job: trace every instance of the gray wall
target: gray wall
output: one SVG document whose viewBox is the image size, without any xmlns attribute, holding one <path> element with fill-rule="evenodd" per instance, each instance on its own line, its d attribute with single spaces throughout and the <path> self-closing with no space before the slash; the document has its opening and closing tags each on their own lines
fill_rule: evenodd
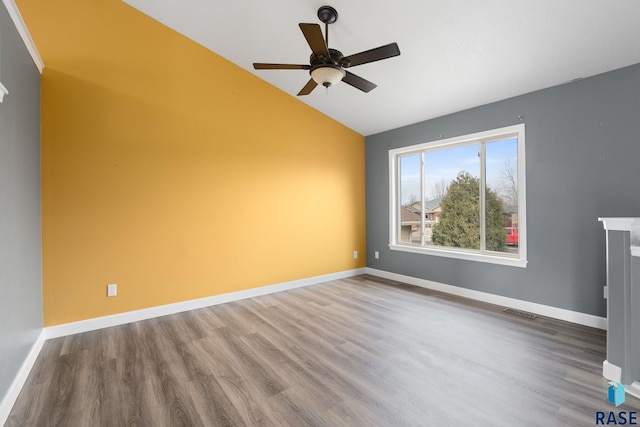
<svg viewBox="0 0 640 427">
<path fill-rule="evenodd" d="M 600 316 L 607 316 L 603 288 L 606 282 L 605 259 L 605 233 L 597 217 L 640 216 L 640 64 L 597 76 L 366 137 L 367 265 L 372 268 Z M 441 139 L 441 133 L 447 138 L 517 124 L 519 115 L 524 116 L 526 141 L 528 268 L 511 267 L 394 251 L 389 250 L 388 149 Z M 374 250 L 380 251 L 380 260 L 373 259 Z"/>
<path fill-rule="evenodd" d="M 0 1 L 0 39 L 2 43 L 0 63 L 0 79 L 9 92 L 0 105 L 0 400 L 3 398 L 42 328 L 41 220 L 40 187 L 40 75 L 3 5 Z"/>
</svg>

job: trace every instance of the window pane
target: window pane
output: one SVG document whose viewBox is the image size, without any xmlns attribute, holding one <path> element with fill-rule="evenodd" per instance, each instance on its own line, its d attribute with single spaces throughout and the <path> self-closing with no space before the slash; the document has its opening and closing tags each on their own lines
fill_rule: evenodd
<svg viewBox="0 0 640 427">
<path fill-rule="evenodd" d="M 428 199 L 425 203 L 425 210 L 429 220 L 426 225 L 425 241 L 427 245 L 433 245 L 480 250 L 480 209 L 479 198 L 480 180 L 479 145 L 475 144 L 425 152 L 425 188 Z"/>
<path fill-rule="evenodd" d="M 486 250 L 518 254 L 519 249 L 518 216 L 517 147 L 517 137 L 486 143 L 485 147 L 486 159 Z"/>
<path fill-rule="evenodd" d="M 422 203 L 421 198 L 421 158 L 420 154 L 406 156 L 400 157 L 399 172 L 399 176 L 400 210 L 399 214 L 400 222 L 398 241 L 407 243 L 421 244 L 421 236 L 420 229 L 421 219 L 420 215 Z"/>
</svg>

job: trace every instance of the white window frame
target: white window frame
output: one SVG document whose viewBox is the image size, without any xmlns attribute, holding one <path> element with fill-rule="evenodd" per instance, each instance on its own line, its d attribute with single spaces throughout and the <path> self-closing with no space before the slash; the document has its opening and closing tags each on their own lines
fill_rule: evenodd
<svg viewBox="0 0 640 427">
<path fill-rule="evenodd" d="M 526 201 L 525 140 L 525 124 L 515 125 L 442 140 L 423 143 L 389 150 L 389 219 L 389 248 L 392 250 L 482 262 L 525 268 L 527 264 Z M 411 154 L 416 154 L 438 148 L 451 147 L 475 143 L 489 142 L 507 138 L 517 136 L 518 217 L 519 247 L 518 255 L 505 255 L 495 252 L 482 252 L 470 249 L 444 247 L 438 246 L 419 246 L 398 242 L 399 220 L 398 198 L 399 194 L 399 158 L 404 155 Z M 484 152 L 479 166 L 484 169 Z M 485 179 L 483 169 L 480 178 Z M 421 198 L 424 206 L 424 193 Z"/>
</svg>

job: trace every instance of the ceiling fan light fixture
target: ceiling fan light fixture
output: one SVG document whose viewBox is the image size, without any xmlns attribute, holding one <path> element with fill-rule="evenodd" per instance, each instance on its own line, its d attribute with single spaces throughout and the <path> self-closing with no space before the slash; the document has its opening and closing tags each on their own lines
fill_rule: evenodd
<svg viewBox="0 0 640 427">
<path fill-rule="evenodd" d="M 324 65 L 311 70 L 311 77 L 315 82 L 328 88 L 329 87 L 339 82 L 343 79 L 346 74 L 346 72 L 342 69 L 340 67 L 328 65 Z"/>
</svg>

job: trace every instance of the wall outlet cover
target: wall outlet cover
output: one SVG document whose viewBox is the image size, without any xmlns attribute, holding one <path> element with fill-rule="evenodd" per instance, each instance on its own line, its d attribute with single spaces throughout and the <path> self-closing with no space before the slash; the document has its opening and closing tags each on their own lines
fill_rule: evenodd
<svg viewBox="0 0 640 427">
<path fill-rule="evenodd" d="M 108 284 L 107 287 L 107 295 L 108 297 L 112 297 L 117 295 L 117 284 Z"/>
</svg>

